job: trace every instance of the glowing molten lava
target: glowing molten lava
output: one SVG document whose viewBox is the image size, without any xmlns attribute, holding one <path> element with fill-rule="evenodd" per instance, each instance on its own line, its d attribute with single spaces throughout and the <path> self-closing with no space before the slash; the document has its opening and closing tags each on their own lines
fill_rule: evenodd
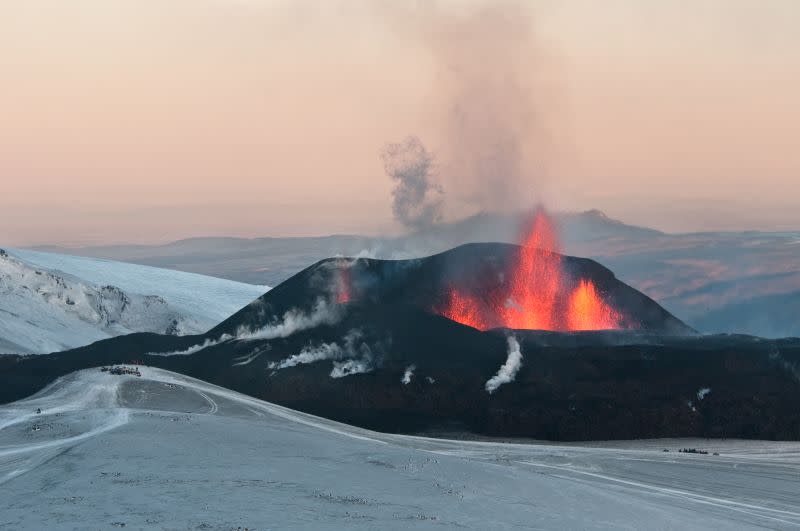
<svg viewBox="0 0 800 531">
<path fill-rule="evenodd" d="M 612 308 L 604 302 L 597 292 L 593 282 L 586 280 L 581 280 L 578 286 L 573 292 L 570 297 L 568 309 L 568 322 L 570 330 L 580 330 L 617 329 L 621 320 L 620 315 Z"/>
<path fill-rule="evenodd" d="M 443 306 L 437 309 L 437 313 L 457 322 L 483 330 L 499 327 L 519 329 L 554 330 L 565 331 L 616 329 L 621 328 L 622 316 L 605 302 L 592 281 L 580 278 L 575 288 L 575 281 L 563 273 L 556 230 L 545 212 L 540 209 L 535 214 L 523 241 L 499 287 L 490 290 L 480 297 L 455 287 L 449 289 Z"/>
<path fill-rule="evenodd" d="M 451 289 L 448 293 L 448 300 L 444 308 L 441 309 L 440 314 L 452 320 L 478 329 L 484 330 L 494 327 L 489 322 L 485 321 L 482 315 L 480 301 L 455 289 Z"/>
<path fill-rule="evenodd" d="M 550 330 L 557 329 L 556 303 L 561 283 L 561 266 L 555 229 L 543 210 L 539 210 L 535 215 L 533 221 L 512 268 L 509 273 L 510 289 L 504 306 L 501 311 L 503 325 L 509 328 Z"/>
<path fill-rule="evenodd" d="M 339 304 L 349 303 L 353 298 L 352 293 L 352 274 L 349 265 L 346 265 L 339 269 L 336 285 L 336 302 Z"/>
</svg>

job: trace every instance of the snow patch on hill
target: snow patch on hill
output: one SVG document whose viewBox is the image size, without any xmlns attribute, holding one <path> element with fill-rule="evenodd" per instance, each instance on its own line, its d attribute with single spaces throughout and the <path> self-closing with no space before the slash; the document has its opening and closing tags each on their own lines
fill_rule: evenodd
<svg viewBox="0 0 800 531">
<path fill-rule="evenodd" d="M 108 261 L 39 253 L 0 251 L 0 353 L 44 353 L 69 349 L 114 336 L 135 332 L 152 332 L 176 335 L 202 333 L 264 292 L 266 288 L 197 275 Z M 31 253 L 36 262 L 19 256 Z M 57 270 L 44 264 L 64 266 Z"/>
</svg>

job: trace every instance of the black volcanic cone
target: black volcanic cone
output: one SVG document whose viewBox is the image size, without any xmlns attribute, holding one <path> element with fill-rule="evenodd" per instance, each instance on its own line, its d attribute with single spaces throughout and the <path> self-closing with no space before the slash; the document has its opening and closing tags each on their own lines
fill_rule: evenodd
<svg viewBox="0 0 800 531">
<path fill-rule="evenodd" d="M 474 294 L 481 297 L 495 290 L 512 264 L 519 249 L 516 245 L 497 243 L 476 243 L 464 245 L 430 257 L 407 260 L 345 259 L 335 258 L 323 260 L 297 274 L 238 312 L 209 332 L 208 336 L 217 337 L 223 334 L 235 334 L 237 330 L 258 328 L 274 321 L 291 309 L 310 310 L 319 299 L 335 301 L 343 288 L 348 291 L 348 300 L 356 305 L 408 307 L 431 313 L 442 307 L 451 286 L 466 286 Z M 574 284 L 580 279 L 591 280 L 608 303 L 625 317 L 633 329 L 670 335 L 693 334 L 694 330 L 672 315 L 650 298 L 617 279 L 612 272 L 593 260 L 563 255 L 561 261 L 566 282 Z"/>
</svg>

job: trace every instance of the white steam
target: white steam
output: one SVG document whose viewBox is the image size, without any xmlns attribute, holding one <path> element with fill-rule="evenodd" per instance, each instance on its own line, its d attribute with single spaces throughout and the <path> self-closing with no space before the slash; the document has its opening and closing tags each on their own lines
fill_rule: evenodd
<svg viewBox="0 0 800 531">
<path fill-rule="evenodd" d="M 316 302 L 311 312 L 306 313 L 296 309 L 292 309 L 286 312 L 281 319 L 259 329 L 251 330 L 241 326 L 234 335 L 224 334 L 216 339 L 206 339 L 203 343 L 194 345 L 184 350 L 167 352 L 149 352 L 144 355 L 165 356 L 190 355 L 210 347 L 232 340 L 266 340 L 278 338 L 286 338 L 299 331 L 310 329 L 322 325 L 334 325 L 341 319 L 343 313 L 339 305 L 332 304 L 320 297 Z M 245 363 L 237 363 L 237 365 L 251 363 L 256 356 Z"/>
<path fill-rule="evenodd" d="M 249 340 L 264 340 L 289 337 L 296 332 L 313 328 L 322 325 L 334 325 L 342 318 L 342 311 L 339 305 L 329 303 L 324 298 L 319 298 L 316 302 L 314 307 L 310 313 L 305 313 L 293 308 L 286 312 L 281 320 L 256 330 L 238 329 L 236 339 Z"/>
<path fill-rule="evenodd" d="M 323 343 L 315 347 L 306 347 L 298 354 L 293 355 L 279 362 L 273 362 L 268 365 L 270 369 L 278 370 L 304 364 L 308 364 L 325 360 L 338 359 L 344 357 L 345 353 L 344 349 L 334 341 L 333 343 Z"/>
<path fill-rule="evenodd" d="M 698 400 L 702 400 L 711 392 L 711 388 L 706 387 L 698 390 L 697 395 Z"/>
<path fill-rule="evenodd" d="M 340 378 L 356 374 L 370 372 L 373 368 L 370 360 L 365 358 L 361 359 L 351 359 L 341 362 L 335 361 L 333 369 L 330 374 L 331 378 Z"/>
<path fill-rule="evenodd" d="M 165 352 L 149 352 L 143 355 L 148 356 L 171 356 L 190 355 L 205 349 L 233 339 L 235 338 L 228 334 L 224 334 L 215 340 L 210 339 L 206 339 L 203 343 L 194 345 L 184 350 Z"/>
<path fill-rule="evenodd" d="M 412 364 L 406 368 L 403 376 L 401 381 L 404 385 L 408 385 L 410 383 L 414 373 L 416 366 Z"/>
<path fill-rule="evenodd" d="M 363 340 L 363 333 L 359 330 L 355 329 L 350 331 L 343 339 L 342 344 L 335 342 L 306 347 L 298 354 L 293 355 L 281 361 L 270 363 L 268 367 L 274 370 L 278 370 L 306 364 L 329 360 L 333 360 L 333 368 L 330 374 L 331 378 L 340 378 L 354 374 L 370 372 L 375 367 L 375 358 L 372 348 Z"/>
<path fill-rule="evenodd" d="M 522 364 L 522 355 L 519 344 L 515 337 L 511 336 L 508 339 L 508 356 L 506 362 L 502 365 L 497 374 L 487 381 L 485 385 L 486 391 L 491 394 L 495 392 L 501 385 L 514 381 L 516 375 Z"/>
</svg>

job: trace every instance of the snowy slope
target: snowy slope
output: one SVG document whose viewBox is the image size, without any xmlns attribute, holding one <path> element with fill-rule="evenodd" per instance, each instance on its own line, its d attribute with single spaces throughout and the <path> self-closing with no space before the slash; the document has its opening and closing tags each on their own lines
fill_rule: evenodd
<svg viewBox="0 0 800 531">
<path fill-rule="evenodd" d="M 26 251 L 0 252 L 0 353 L 44 353 L 72 348 L 117 335 L 143 331 L 172 334 L 202 333 L 264 292 L 267 288 L 198 275 L 110 261 Z"/>
<path fill-rule="evenodd" d="M 0 528 L 17 529 L 245 529 L 406 529 L 410 528 L 525 529 L 792 529 L 800 526 L 800 444 L 751 441 L 665 441 L 613 443 L 597 447 L 574 445 L 518 444 L 461 441 L 381 434 L 307 415 L 170 372 L 144 367 L 142 377 L 116 376 L 93 369 L 67 375 L 33 397 L 0 408 Z M 678 454 L 675 449 L 683 446 L 705 448 L 722 455 Z"/>
</svg>

